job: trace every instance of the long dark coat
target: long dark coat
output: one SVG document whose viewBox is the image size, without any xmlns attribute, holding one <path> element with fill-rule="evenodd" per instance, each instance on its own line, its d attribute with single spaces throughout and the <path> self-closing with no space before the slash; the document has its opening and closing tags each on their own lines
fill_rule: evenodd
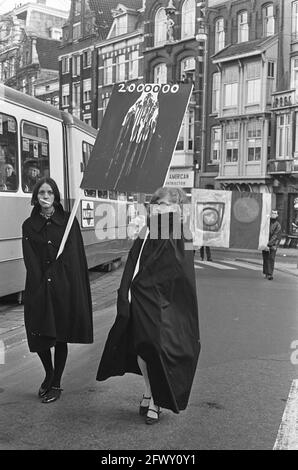
<svg viewBox="0 0 298 470">
<path fill-rule="evenodd" d="M 137 361 L 137 355 L 141 356 L 146 363 L 153 397 L 155 404 L 170 409 L 176 413 L 186 408 L 188 402 L 200 350 L 198 315 L 193 254 L 193 250 L 185 250 L 184 239 L 148 240 L 144 246 L 139 271 L 132 282 L 135 267 L 143 241 L 139 237 L 134 243 L 128 257 L 118 293 L 116 320 L 109 334 L 99 366 L 96 380 L 101 381 L 113 376 L 120 376 L 128 372 L 141 374 Z M 128 300 L 129 288 L 131 289 L 131 304 Z"/>
<path fill-rule="evenodd" d="M 52 347 L 57 341 L 73 343 L 93 343 L 92 305 L 87 265 L 81 233 L 76 217 L 69 234 L 63 253 L 56 259 L 59 248 L 70 214 L 65 212 L 60 204 L 49 221 L 42 216 L 35 207 L 30 216 L 23 224 L 23 255 L 27 272 L 24 301 L 25 324 L 29 348 L 33 353 Z"/>
</svg>

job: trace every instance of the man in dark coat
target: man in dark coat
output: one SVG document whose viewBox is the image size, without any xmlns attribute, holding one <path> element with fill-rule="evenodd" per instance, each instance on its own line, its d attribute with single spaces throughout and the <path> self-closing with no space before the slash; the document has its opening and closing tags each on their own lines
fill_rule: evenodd
<svg viewBox="0 0 298 470">
<path fill-rule="evenodd" d="M 147 365 L 148 373 L 154 404 L 171 410 L 176 413 L 186 408 L 188 402 L 200 350 L 198 315 L 194 266 L 194 251 L 186 249 L 185 230 L 180 237 L 175 238 L 171 229 L 167 239 L 152 239 L 149 235 L 145 243 L 143 242 L 145 227 L 135 242 L 129 254 L 118 293 L 116 320 L 109 334 L 97 374 L 98 381 L 130 372 L 141 374 L 138 359 L 139 355 Z M 138 273 L 134 276 L 141 249 L 140 265 Z"/>
<path fill-rule="evenodd" d="M 278 217 L 278 211 L 272 210 L 271 212 L 270 223 L 269 240 L 266 249 L 262 251 L 263 261 L 263 271 L 264 277 L 269 280 L 273 280 L 273 275 L 275 260 L 276 253 L 280 242 L 281 236 L 281 226 L 277 219 Z"/>
<path fill-rule="evenodd" d="M 61 354 L 66 362 L 67 350 L 67 343 L 93 343 L 92 305 L 87 265 L 82 238 L 78 222 L 75 219 L 69 234 L 63 253 L 56 259 L 59 248 L 67 223 L 69 216 L 63 209 L 60 203 L 59 193 L 55 183 L 49 178 L 43 178 L 34 189 L 32 199 L 35 205 L 30 217 L 23 224 L 23 254 L 27 273 L 24 300 L 25 327 L 30 351 L 38 353 L 46 370 L 46 379 L 39 391 L 39 396 L 44 397 L 52 386 L 60 389 L 60 384 L 51 383 L 56 371 L 52 367 L 50 352 L 52 346 L 56 347 L 55 356 L 59 354 L 59 348 L 65 350 Z M 49 205 L 46 199 L 55 201 L 51 215 L 47 213 L 41 205 Z M 50 195 L 46 195 L 36 203 L 40 193 L 55 193 Z M 48 191 L 41 190 L 48 187 Z M 56 379 L 60 382 L 61 376 Z"/>
</svg>

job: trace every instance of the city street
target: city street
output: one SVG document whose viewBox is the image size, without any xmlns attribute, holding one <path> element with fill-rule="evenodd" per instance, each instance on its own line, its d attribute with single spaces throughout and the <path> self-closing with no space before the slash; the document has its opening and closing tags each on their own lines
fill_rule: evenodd
<svg viewBox="0 0 298 470">
<path fill-rule="evenodd" d="M 129 374 L 99 383 L 95 381 L 98 364 L 107 334 L 114 320 L 116 294 L 123 267 L 92 281 L 94 311 L 95 341 L 93 345 L 70 345 L 61 399 L 51 404 L 41 404 L 37 396 L 37 390 L 43 379 L 42 369 L 38 358 L 28 352 L 23 326 L 3 333 L 0 337 L 6 344 L 6 364 L 1 366 L 0 402 L 1 416 L 0 449 L 29 449 L 164 450 L 194 450 L 273 449 L 284 412 L 292 382 L 297 376 L 297 365 L 291 364 L 291 343 L 298 339 L 297 308 L 297 276 L 276 269 L 274 281 L 264 280 L 256 255 L 251 262 L 237 260 L 233 254 L 213 250 L 213 263 L 201 262 L 197 255 L 196 268 L 202 350 L 188 408 L 178 415 L 163 409 L 160 422 L 153 428 L 144 424 L 144 420 L 138 414 L 138 404 L 143 392 L 141 377 Z M 21 314 L 22 306 L 15 309 Z"/>
</svg>

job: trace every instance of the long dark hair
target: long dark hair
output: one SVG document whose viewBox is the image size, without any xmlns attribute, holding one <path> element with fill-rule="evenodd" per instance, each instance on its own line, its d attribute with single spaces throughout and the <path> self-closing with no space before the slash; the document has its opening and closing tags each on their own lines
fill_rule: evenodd
<svg viewBox="0 0 298 470">
<path fill-rule="evenodd" d="M 46 183 L 50 186 L 53 191 L 54 197 L 54 204 L 53 202 L 54 207 L 58 207 L 60 204 L 60 193 L 58 187 L 56 183 L 52 178 L 48 177 L 44 177 L 40 179 L 39 179 L 37 183 L 35 185 L 33 189 L 31 203 L 31 205 L 36 206 L 40 205 L 39 204 L 38 197 L 38 193 L 41 186 Z"/>
</svg>

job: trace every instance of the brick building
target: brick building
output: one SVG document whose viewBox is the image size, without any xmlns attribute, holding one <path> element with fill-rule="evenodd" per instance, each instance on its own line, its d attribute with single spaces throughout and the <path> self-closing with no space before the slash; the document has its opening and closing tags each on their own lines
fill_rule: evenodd
<svg viewBox="0 0 298 470">
<path fill-rule="evenodd" d="M 67 23 L 63 29 L 63 42 L 60 51 L 60 98 L 61 108 L 70 112 L 95 128 L 99 128 L 110 94 L 113 83 L 129 79 L 130 69 L 130 63 L 135 63 L 132 67 L 133 80 L 142 77 L 141 70 L 139 45 L 142 41 L 142 32 L 140 28 L 140 9 L 142 5 L 142 0 L 125 0 L 121 2 L 113 0 L 72 0 L 70 15 Z M 137 76 L 135 76 L 136 67 L 138 69 Z"/>
<path fill-rule="evenodd" d="M 189 189 L 196 185 L 196 171 L 199 167 L 201 162 L 201 133 L 203 97 L 203 81 L 204 43 L 198 34 L 200 30 L 200 20 L 202 13 L 199 4 L 194 0 L 175 1 L 167 0 L 147 0 L 144 16 L 144 78 L 145 82 L 166 83 L 192 82 L 194 86 L 192 96 L 183 123 L 171 164 L 169 176 L 169 181 L 177 181 L 180 186 Z"/>
<path fill-rule="evenodd" d="M 36 3 L 29 3 L 15 8 L 6 14 L 1 16 L 0 25 L 0 80 L 7 85 L 29 94 L 34 95 L 57 106 L 59 97 L 58 48 L 62 34 L 62 27 L 68 16 L 65 11 L 48 7 L 45 0 L 40 0 Z M 44 86 L 40 87 L 42 82 Z"/>
</svg>

